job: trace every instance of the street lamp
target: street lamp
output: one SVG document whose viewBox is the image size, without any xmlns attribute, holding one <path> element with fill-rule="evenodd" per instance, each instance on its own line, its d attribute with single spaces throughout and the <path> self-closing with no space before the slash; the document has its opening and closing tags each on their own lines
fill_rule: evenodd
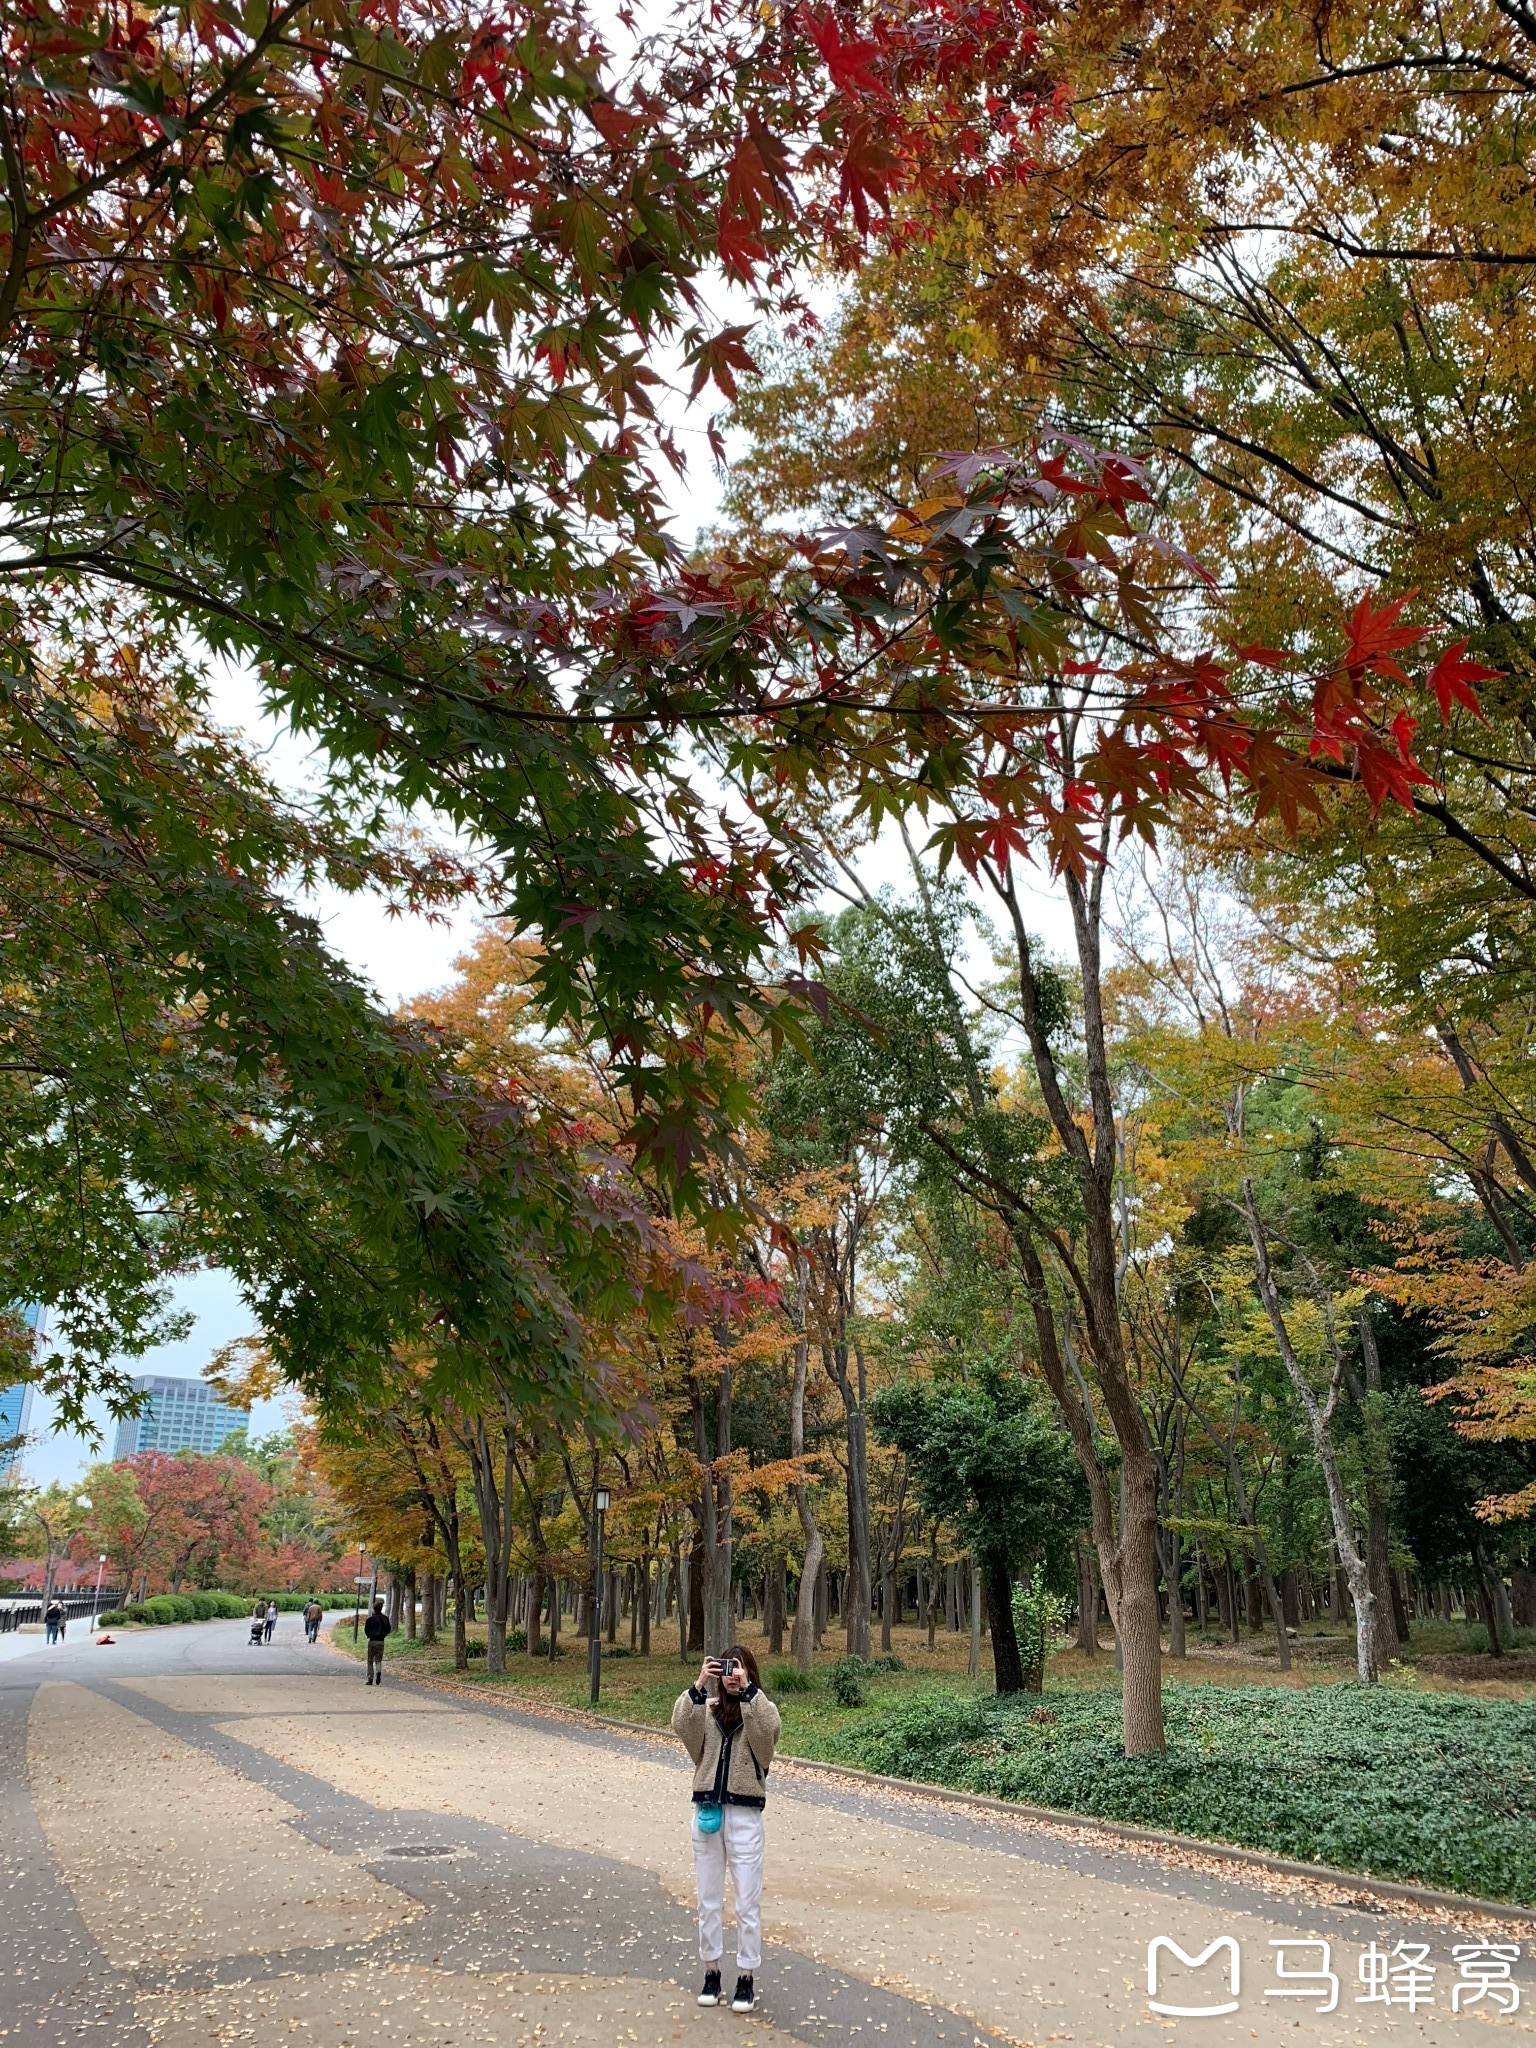
<svg viewBox="0 0 1536 2048">
<path fill-rule="evenodd" d="M 365 1551 L 364 1544 L 360 1542 L 359 1547 L 358 1570 L 355 1581 L 354 1644 L 358 1640 L 361 1609 L 362 1587 L 369 1581 L 363 1569 Z"/>
<path fill-rule="evenodd" d="M 99 1611 L 99 1601 L 103 1572 L 107 1554 L 102 1553 L 98 1558 L 98 1571 L 93 1598 L 93 1611 L 90 1629 L 93 1634 L 97 1625 L 97 1619 Z"/>
<path fill-rule="evenodd" d="M 590 1704 L 595 1707 L 599 1703 L 601 1676 L 601 1634 L 604 1528 L 604 1519 L 610 1505 L 611 1496 L 608 1487 L 597 1486 L 593 1498 L 594 1510 L 591 1532 L 592 1589 L 589 1604 L 589 1650 Z"/>
</svg>

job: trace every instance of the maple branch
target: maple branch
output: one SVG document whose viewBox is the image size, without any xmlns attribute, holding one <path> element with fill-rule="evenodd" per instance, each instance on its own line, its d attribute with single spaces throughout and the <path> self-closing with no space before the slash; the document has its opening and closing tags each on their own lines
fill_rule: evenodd
<svg viewBox="0 0 1536 2048">
<path fill-rule="evenodd" d="M 1351 236 L 1315 225 L 1290 221 L 1257 220 L 1252 222 L 1212 223 L 1218 232 L 1228 235 L 1268 233 L 1318 241 L 1338 252 L 1366 260 L 1435 263 L 1457 262 L 1492 267 L 1528 267 L 1536 263 L 1536 251 L 1493 251 L 1480 246 L 1440 248 L 1415 244 L 1371 246 Z"/>
<path fill-rule="evenodd" d="M 0 333 L 7 331 L 14 316 L 23 287 L 36 218 L 28 208 L 25 175 L 8 110 L 0 116 L 0 149 L 4 162 L 8 205 L 12 223 L 12 247 L 5 277 L 0 287 Z"/>
<path fill-rule="evenodd" d="M 292 19 L 310 5 L 312 0 L 293 0 L 277 14 L 269 15 L 267 23 L 251 47 L 201 103 L 188 109 L 178 125 L 188 134 L 208 119 L 243 83 Z M 73 208 L 155 160 L 175 138 L 166 128 L 153 140 L 39 208 L 32 218 L 35 223 L 44 224 L 60 213 Z"/>
</svg>

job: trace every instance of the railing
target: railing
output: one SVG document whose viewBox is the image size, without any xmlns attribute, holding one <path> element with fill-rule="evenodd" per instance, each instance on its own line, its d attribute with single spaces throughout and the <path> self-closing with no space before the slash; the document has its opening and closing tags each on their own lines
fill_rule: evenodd
<svg viewBox="0 0 1536 2048">
<path fill-rule="evenodd" d="M 92 1614 L 106 1612 L 119 1605 L 124 1596 L 116 1590 L 103 1587 L 99 1595 L 92 1592 L 57 1593 L 53 1596 L 63 1611 L 66 1623 L 89 1618 Z M 40 1624 L 43 1620 L 46 1605 L 40 1596 L 0 1596 L 0 1634 L 8 1634 L 30 1624 Z"/>
</svg>

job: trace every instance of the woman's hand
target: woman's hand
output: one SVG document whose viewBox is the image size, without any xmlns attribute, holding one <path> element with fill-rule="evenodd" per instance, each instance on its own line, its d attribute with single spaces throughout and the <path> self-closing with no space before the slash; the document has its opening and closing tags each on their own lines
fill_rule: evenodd
<svg viewBox="0 0 1536 2048">
<path fill-rule="evenodd" d="M 706 1656 L 701 1665 L 695 1688 L 701 1691 L 707 1690 L 710 1681 L 718 1681 L 721 1677 L 721 1666 L 718 1659 Z"/>
<path fill-rule="evenodd" d="M 746 1690 L 749 1680 L 745 1667 L 738 1661 L 733 1669 L 723 1674 L 721 1681 L 723 1688 L 733 1696 L 739 1696 Z"/>
</svg>

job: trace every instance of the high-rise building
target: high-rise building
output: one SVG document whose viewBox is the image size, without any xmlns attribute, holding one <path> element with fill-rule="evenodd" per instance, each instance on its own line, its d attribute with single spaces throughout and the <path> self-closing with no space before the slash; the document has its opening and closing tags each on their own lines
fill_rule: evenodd
<svg viewBox="0 0 1536 2048">
<path fill-rule="evenodd" d="M 0 1390 L 0 1481 L 7 1479 L 21 1452 L 30 1419 L 32 1388 L 29 1383 L 21 1382 Z"/>
<path fill-rule="evenodd" d="M 137 1378 L 132 1385 L 148 1397 L 140 1413 L 123 1419 L 118 1425 L 113 1454 L 114 1462 L 151 1449 L 170 1454 L 186 1448 L 206 1455 L 218 1451 L 231 1436 L 248 1428 L 249 1414 L 220 1400 L 210 1385 L 202 1379 L 148 1375 Z"/>
<path fill-rule="evenodd" d="M 29 1382 L 19 1382 L 0 1389 L 0 1481 L 7 1479 L 21 1454 L 30 1419 L 33 1390 Z M 19 1311 L 20 1316 L 36 1337 L 40 1330 L 42 1312 L 38 1304 L 24 1304 Z"/>
</svg>

